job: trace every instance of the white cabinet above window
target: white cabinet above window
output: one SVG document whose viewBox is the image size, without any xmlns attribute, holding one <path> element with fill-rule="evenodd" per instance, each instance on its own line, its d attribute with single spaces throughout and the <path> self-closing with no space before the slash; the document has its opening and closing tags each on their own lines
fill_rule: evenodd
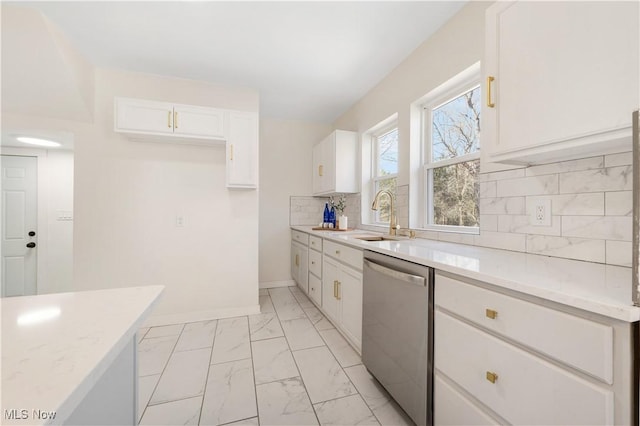
<svg viewBox="0 0 640 426">
<path fill-rule="evenodd" d="M 494 3 L 486 13 L 486 39 L 483 87 L 484 102 L 482 136 L 482 149 L 487 151 L 487 161 L 514 164 L 534 164 L 631 150 L 631 114 L 640 104 L 639 94 L 640 84 L 638 28 L 640 24 L 638 2 L 542 2 L 519 1 Z"/>
<path fill-rule="evenodd" d="M 354 193 L 359 191 L 357 176 L 357 133 L 349 131 L 336 130 L 328 136 L 313 148 L 313 157 L 312 161 L 313 167 L 313 195 L 328 195 L 336 193 Z"/>
<path fill-rule="evenodd" d="M 144 139 L 153 139 L 157 141 L 173 142 L 179 140 L 184 143 L 197 144 L 223 143 L 225 139 L 226 117 L 225 110 L 204 107 L 126 98 L 115 98 L 115 131 L 129 134 L 131 138 Z M 154 138 L 156 136 L 164 136 L 166 139 Z"/>
</svg>

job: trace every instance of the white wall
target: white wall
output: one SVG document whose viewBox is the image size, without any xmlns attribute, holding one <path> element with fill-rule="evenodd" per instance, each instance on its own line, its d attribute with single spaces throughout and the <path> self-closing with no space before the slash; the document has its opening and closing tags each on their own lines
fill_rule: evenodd
<svg viewBox="0 0 640 426">
<path fill-rule="evenodd" d="M 482 59 L 484 52 L 484 24 L 485 10 L 492 2 L 475 2 L 470 2 L 442 27 L 422 44 L 374 88 L 334 122 L 334 128 L 357 131 L 363 133 L 380 122 L 397 113 L 399 125 L 399 168 L 398 185 L 409 184 L 410 176 L 409 152 L 410 148 L 410 104 L 450 78 Z"/>
<path fill-rule="evenodd" d="M 64 151 L 48 150 L 46 160 L 47 181 L 45 191 L 47 199 L 47 250 L 48 248 L 45 286 L 39 286 L 38 294 L 72 291 L 73 287 L 73 221 L 64 221 L 58 220 L 58 211 L 68 211 L 73 212 L 73 188 L 74 166 L 74 154 L 70 151 Z"/>
<path fill-rule="evenodd" d="M 260 125 L 260 182 L 261 186 L 259 199 L 260 207 L 259 231 L 260 251 L 259 273 L 261 285 L 266 286 L 276 285 L 284 281 L 291 280 L 290 263 L 289 198 L 293 195 L 310 195 L 312 191 L 312 147 L 331 132 L 331 126 L 327 124 L 262 119 Z"/>
<path fill-rule="evenodd" d="M 79 290 L 160 284 L 167 286 L 149 324 L 166 323 L 257 312 L 258 307 L 258 191 L 230 191 L 225 188 L 225 149 L 162 143 L 135 142 L 113 131 L 113 97 L 120 96 L 251 111 L 258 111 L 258 94 L 250 89 L 226 87 L 187 80 L 120 71 L 95 69 L 95 121 L 91 124 L 41 117 L 3 114 L 3 127 L 32 127 L 73 132 L 75 137 L 74 214 L 74 289 Z M 175 227 L 177 214 L 185 216 L 186 224 L 181 228 Z"/>
</svg>

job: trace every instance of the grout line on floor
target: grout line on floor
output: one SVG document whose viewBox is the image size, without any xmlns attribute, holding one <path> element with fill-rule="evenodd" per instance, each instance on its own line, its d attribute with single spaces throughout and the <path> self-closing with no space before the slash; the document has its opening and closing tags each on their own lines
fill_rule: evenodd
<svg viewBox="0 0 640 426">
<path fill-rule="evenodd" d="M 207 373 L 205 379 L 204 387 L 201 404 L 198 417 L 198 425 L 200 424 L 201 420 L 204 403 L 205 397 L 207 392 L 208 378 L 211 367 L 211 363 L 213 351 L 213 348 L 215 344 L 216 339 L 217 329 L 219 325 L 219 321 L 216 321 L 216 323 L 213 336 L 214 336 L 213 341 L 211 347 L 210 357 L 207 368 Z"/>
</svg>

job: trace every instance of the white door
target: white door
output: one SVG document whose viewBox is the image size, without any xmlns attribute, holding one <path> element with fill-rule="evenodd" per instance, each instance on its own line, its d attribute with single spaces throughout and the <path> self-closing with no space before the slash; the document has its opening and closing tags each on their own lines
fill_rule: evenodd
<svg viewBox="0 0 640 426">
<path fill-rule="evenodd" d="M 1 159 L 2 185 L 2 296 L 16 296 L 36 294 L 37 242 L 37 157 L 9 156 L 3 155 Z"/>
</svg>

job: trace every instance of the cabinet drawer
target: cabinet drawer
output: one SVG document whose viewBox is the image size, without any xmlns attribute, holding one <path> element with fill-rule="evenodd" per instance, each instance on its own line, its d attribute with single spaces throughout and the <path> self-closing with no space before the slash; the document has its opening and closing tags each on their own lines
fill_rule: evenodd
<svg viewBox="0 0 640 426">
<path fill-rule="evenodd" d="M 309 247 L 320 252 L 322 252 L 322 238 L 316 236 L 310 235 L 309 238 Z"/>
<path fill-rule="evenodd" d="M 322 254 L 314 250 L 309 250 L 309 271 L 317 277 L 321 279 L 322 277 Z"/>
<path fill-rule="evenodd" d="M 292 240 L 299 242 L 305 245 L 305 246 L 308 245 L 308 241 L 309 235 L 305 233 L 296 230 L 292 230 Z"/>
<path fill-rule="evenodd" d="M 613 392 L 583 379 L 567 371 L 493 336 L 437 310 L 434 323 L 435 331 L 435 372 L 444 374 L 465 389 L 480 401 L 511 424 L 565 425 L 570 424 L 614 424 Z M 490 374 L 496 375 L 494 384 L 490 380 Z"/>
<path fill-rule="evenodd" d="M 315 302 L 318 306 L 322 306 L 322 283 L 320 279 L 313 274 L 309 274 L 308 293 L 313 302 Z"/>
<path fill-rule="evenodd" d="M 358 270 L 362 271 L 363 255 L 361 250 L 349 247 L 329 241 L 324 240 L 324 244 L 323 251 L 326 255 L 334 258 Z"/>
<path fill-rule="evenodd" d="M 450 425 L 454 426 L 461 425 L 500 425 L 500 422 L 495 420 L 484 412 L 479 407 L 464 396 L 450 384 L 445 381 L 440 374 L 435 374 L 434 385 L 434 424 L 443 426 Z"/>
<path fill-rule="evenodd" d="M 498 293 L 437 274 L 435 282 L 435 304 L 484 327 L 508 337 L 535 350 L 569 365 L 595 377 L 609 384 L 613 383 L 613 331 L 611 327 Z"/>
</svg>

